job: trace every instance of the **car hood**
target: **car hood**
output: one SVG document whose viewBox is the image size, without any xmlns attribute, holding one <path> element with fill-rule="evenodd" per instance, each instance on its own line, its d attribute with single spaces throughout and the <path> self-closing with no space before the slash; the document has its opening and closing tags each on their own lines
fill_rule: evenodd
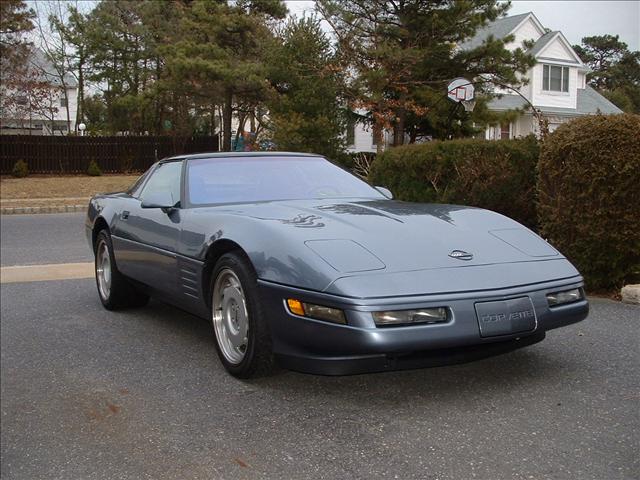
<svg viewBox="0 0 640 480">
<path fill-rule="evenodd" d="M 316 255 L 337 272 L 345 274 L 363 272 L 397 272 L 555 259 L 563 258 L 553 247 L 525 227 L 510 219 L 494 212 L 471 207 L 439 204 L 418 204 L 387 200 L 338 201 L 334 200 L 295 200 L 214 207 L 226 213 L 256 220 L 286 239 L 286 243 L 297 248 L 304 245 L 310 255 Z"/>
</svg>

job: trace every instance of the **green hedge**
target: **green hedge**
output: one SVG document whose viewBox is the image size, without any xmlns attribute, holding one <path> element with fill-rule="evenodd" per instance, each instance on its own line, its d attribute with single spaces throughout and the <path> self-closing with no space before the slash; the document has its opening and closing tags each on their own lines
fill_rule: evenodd
<svg viewBox="0 0 640 480">
<path fill-rule="evenodd" d="M 495 141 L 472 139 L 432 142 L 391 148 L 379 156 L 373 164 L 369 179 L 372 184 L 384 186 L 390 189 L 398 199 L 407 201 L 463 204 L 485 208 L 499 212 L 535 229 L 537 225 L 535 202 L 536 165 L 539 157 L 539 144 L 532 135 L 524 139 Z"/>
<path fill-rule="evenodd" d="M 589 289 L 609 289 L 630 281 L 637 281 L 640 270 L 640 115 L 625 114 L 609 116 L 592 116 L 574 120 L 561 126 L 545 140 L 538 167 L 539 220 L 542 234 L 572 261 L 585 277 Z"/>
</svg>

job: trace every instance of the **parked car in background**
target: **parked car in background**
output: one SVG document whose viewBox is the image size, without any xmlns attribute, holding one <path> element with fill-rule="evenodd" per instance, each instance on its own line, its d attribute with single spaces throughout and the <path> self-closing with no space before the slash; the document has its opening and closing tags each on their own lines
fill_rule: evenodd
<svg viewBox="0 0 640 480">
<path fill-rule="evenodd" d="M 266 152 L 200 154 L 169 158 L 156 163 L 126 192 L 98 195 L 90 201 L 86 223 L 87 238 L 95 253 L 96 280 L 100 299 L 107 310 L 145 304 L 151 294 L 211 321 L 220 360 L 231 374 L 244 378 L 268 372 L 276 362 L 294 370 L 323 374 L 345 374 L 453 363 L 505 352 L 541 341 L 548 330 L 585 319 L 588 309 L 581 276 L 571 263 L 548 243 L 515 221 L 493 212 L 466 206 L 404 203 L 392 200 L 388 190 L 371 186 L 319 156 L 300 153 Z"/>
</svg>

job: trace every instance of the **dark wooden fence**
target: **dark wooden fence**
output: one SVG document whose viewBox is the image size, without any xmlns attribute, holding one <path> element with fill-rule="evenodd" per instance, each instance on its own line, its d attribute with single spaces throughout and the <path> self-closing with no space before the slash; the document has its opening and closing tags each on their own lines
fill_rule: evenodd
<svg viewBox="0 0 640 480">
<path fill-rule="evenodd" d="M 205 137 L 131 136 L 97 137 L 5 135 L 0 137 L 0 173 L 9 174 L 17 160 L 23 160 L 27 162 L 30 173 L 86 173 L 89 164 L 92 160 L 96 161 L 104 173 L 116 173 L 132 171 L 144 171 L 155 161 L 169 156 L 181 154 L 218 151 L 218 137 L 214 136 Z"/>
</svg>

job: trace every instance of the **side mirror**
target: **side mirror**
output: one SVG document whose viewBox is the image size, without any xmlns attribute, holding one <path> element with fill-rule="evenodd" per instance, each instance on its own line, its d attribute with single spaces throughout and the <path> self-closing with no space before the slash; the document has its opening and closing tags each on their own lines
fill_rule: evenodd
<svg viewBox="0 0 640 480">
<path fill-rule="evenodd" d="M 387 198 L 389 199 L 393 199 L 394 198 L 392 192 L 388 189 L 384 187 L 380 186 L 376 186 L 375 188 Z"/>
<path fill-rule="evenodd" d="M 176 203 L 173 199 L 171 192 L 167 191 L 159 191 L 150 193 L 142 200 L 141 205 L 142 208 L 159 208 L 166 212 L 167 212 L 174 208 Z"/>
</svg>

